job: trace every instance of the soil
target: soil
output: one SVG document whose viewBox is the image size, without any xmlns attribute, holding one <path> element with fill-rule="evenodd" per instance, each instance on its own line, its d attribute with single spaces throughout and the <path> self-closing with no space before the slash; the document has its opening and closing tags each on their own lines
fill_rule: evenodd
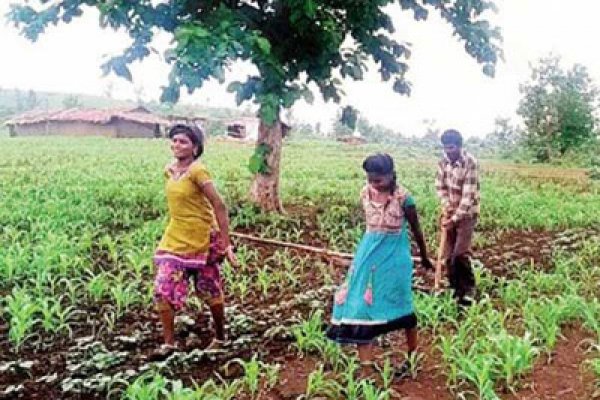
<svg viewBox="0 0 600 400">
<path fill-rule="evenodd" d="M 234 343 L 221 352 L 185 360 L 196 349 L 205 347 L 211 340 L 210 318 L 206 310 L 196 313 L 191 324 L 177 323 L 177 339 L 182 343 L 179 362 L 172 356 L 163 373 L 186 382 L 201 382 L 218 374 L 226 379 L 240 377 L 243 372 L 234 362 L 226 369 L 222 367 L 237 357 L 247 359 L 258 353 L 263 361 L 282 364 L 279 383 L 273 390 L 261 392 L 260 399 L 294 399 L 304 393 L 308 376 L 321 360 L 313 357 L 300 358 L 292 345 L 294 339 L 268 329 L 278 325 L 291 326 L 314 310 L 329 310 L 333 288 L 326 285 L 319 271 L 308 269 L 297 292 L 283 291 L 272 293 L 265 299 L 258 293 L 251 293 L 243 303 L 230 296 L 225 300 L 232 308 L 228 309 L 230 338 Z M 167 358 L 153 354 L 161 342 L 160 327 L 152 307 L 133 309 L 117 322 L 112 331 L 100 330 L 106 310 L 105 304 L 88 305 L 76 317 L 71 338 L 64 335 L 53 338 L 43 337 L 34 344 L 25 344 L 17 354 L 8 340 L 8 322 L 0 319 L 0 363 L 12 361 L 33 361 L 31 368 L 15 367 L 0 374 L 0 394 L 10 387 L 23 387 L 4 398 L 39 399 L 84 399 L 106 398 L 110 390 L 86 390 L 82 393 L 62 392 L 61 383 L 65 378 L 87 377 L 100 373 L 112 376 L 125 373 L 129 370 L 138 371 L 149 363 L 159 363 Z M 529 380 L 533 384 L 505 397 L 512 399 L 590 399 L 594 389 L 594 378 L 581 367 L 587 355 L 580 344 L 587 336 L 579 327 L 570 327 L 563 332 L 565 338 L 557 347 L 550 364 L 542 356 Z M 541 268 L 552 268 L 551 251 L 558 246 L 569 249 L 579 247 L 583 239 L 600 236 L 599 230 L 588 229 L 557 233 L 537 231 L 527 232 L 512 231 L 489 235 L 489 244 L 475 249 L 475 258 L 481 260 L 497 276 L 510 276 L 515 262 L 533 262 Z M 447 387 L 440 360 L 428 331 L 421 334 L 421 348 L 425 356 L 422 367 L 416 378 L 395 382 L 394 389 L 402 399 L 453 399 L 453 394 Z M 392 334 L 385 338 L 378 354 L 404 348 L 403 335 Z M 318 257 L 313 260 L 327 262 L 339 281 L 346 268 L 339 261 Z M 93 356 L 98 353 L 111 354 L 117 358 L 109 366 L 93 366 Z M 268 257 L 276 249 L 271 246 L 263 246 L 259 248 L 260 257 Z M 185 344 L 186 340 L 195 337 L 195 344 Z M 430 285 L 430 273 L 424 280 Z M 402 360 L 395 355 L 394 362 L 398 363 Z M 415 276 L 423 278 L 423 272 L 418 272 Z M 191 310 L 181 315 L 194 315 Z M 320 245 L 310 241 L 305 244 Z"/>
<path fill-rule="evenodd" d="M 531 386 L 510 397 L 507 399 L 532 400 L 585 400 L 593 398 L 594 390 L 594 375 L 583 366 L 587 356 L 583 342 L 591 337 L 574 326 L 563 332 L 564 338 L 557 346 L 549 364 L 547 358 L 543 357 L 538 361 L 531 378 Z"/>
</svg>

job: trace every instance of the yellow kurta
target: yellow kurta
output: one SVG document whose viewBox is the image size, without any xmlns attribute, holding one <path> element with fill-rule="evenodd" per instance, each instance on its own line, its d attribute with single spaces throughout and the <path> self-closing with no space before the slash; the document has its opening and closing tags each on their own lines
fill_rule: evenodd
<svg viewBox="0 0 600 400">
<path fill-rule="evenodd" d="M 158 246 L 158 250 L 181 255 L 204 253 L 208 253 L 210 245 L 210 232 L 216 228 L 214 212 L 210 202 L 201 189 L 202 185 L 211 181 L 211 177 L 205 166 L 198 161 L 194 161 L 190 166 L 188 171 L 178 179 L 174 178 L 168 169 L 165 173 L 166 177 L 166 193 L 169 215 L 169 224 Z"/>
</svg>

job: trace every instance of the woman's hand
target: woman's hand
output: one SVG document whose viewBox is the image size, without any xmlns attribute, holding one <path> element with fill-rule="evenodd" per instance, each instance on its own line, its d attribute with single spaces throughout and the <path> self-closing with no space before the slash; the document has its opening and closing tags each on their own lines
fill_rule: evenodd
<svg viewBox="0 0 600 400">
<path fill-rule="evenodd" d="M 433 264 L 429 258 L 427 257 L 422 257 L 421 260 L 421 264 L 424 269 L 429 270 L 433 270 L 434 268 Z"/>
<path fill-rule="evenodd" d="M 239 262 L 235 254 L 233 246 L 230 245 L 226 250 L 225 255 L 225 256 L 231 265 L 236 268 L 239 267 Z"/>
<path fill-rule="evenodd" d="M 235 255 L 234 248 L 231 244 L 230 239 L 228 235 L 219 235 L 217 242 L 217 252 L 219 255 L 221 260 L 225 258 L 229 261 L 231 265 L 235 267 L 239 266 L 239 263 Z"/>
</svg>

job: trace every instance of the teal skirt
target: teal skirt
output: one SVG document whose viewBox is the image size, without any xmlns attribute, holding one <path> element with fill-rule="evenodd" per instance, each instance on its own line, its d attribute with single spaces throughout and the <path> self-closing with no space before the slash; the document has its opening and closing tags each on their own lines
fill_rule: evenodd
<svg viewBox="0 0 600 400">
<path fill-rule="evenodd" d="M 410 249 L 410 242 L 405 228 L 399 233 L 366 232 L 359 244 L 353 262 L 343 283 L 335 294 L 331 325 L 327 332 L 329 338 L 341 343 L 369 343 L 377 336 L 398 329 L 408 329 L 416 327 L 417 321 L 414 312 L 412 287 L 413 265 Z"/>
</svg>

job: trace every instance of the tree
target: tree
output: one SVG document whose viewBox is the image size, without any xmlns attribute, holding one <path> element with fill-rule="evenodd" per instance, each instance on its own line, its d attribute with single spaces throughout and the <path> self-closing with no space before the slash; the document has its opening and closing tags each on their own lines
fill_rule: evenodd
<svg viewBox="0 0 600 400">
<path fill-rule="evenodd" d="M 313 137 L 316 135 L 315 129 L 313 125 L 309 123 L 303 123 L 299 122 L 301 123 L 294 123 L 293 128 L 293 135 Z"/>
<path fill-rule="evenodd" d="M 26 107 L 24 97 L 22 93 L 19 89 L 15 89 L 15 97 L 16 111 L 17 113 L 21 113 L 25 111 Z"/>
<path fill-rule="evenodd" d="M 226 135 L 227 131 L 227 129 L 226 125 L 222 120 L 214 119 L 208 119 L 204 127 L 205 130 L 208 136 L 222 136 Z"/>
<path fill-rule="evenodd" d="M 553 56 L 540 59 L 532 68 L 531 80 L 521 86 L 522 99 L 517 113 L 523 117 L 526 128 L 525 137 L 527 146 L 537 151 L 539 161 L 548 161 L 557 156 L 562 156 L 570 149 L 577 148 L 591 139 L 595 137 L 596 121 L 594 111 L 598 98 L 598 92 L 584 66 L 576 64 L 569 70 L 563 69 L 560 64 L 560 58 Z"/>
<path fill-rule="evenodd" d="M 112 99 L 113 97 L 115 87 L 114 82 L 110 81 L 108 81 L 104 87 L 104 91 L 103 92 L 105 97 Z"/>
<path fill-rule="evenodd" d="M 337 113 L 332 126 L 332 136 L 335 138 L 340 138 L 354 135 L 355 126 L 351 126 L 352 124 L 345 123 L 342 112 L 341 111 Z"/>
<path fill-rule="evenodd" d="M 484 142 L 484 146 L 493 148 L 495 152 L 503 156 L 507 156 L 515 151 L 521 139 L 521 133 L 518 128 L 511 124 L 510 119 L 498 117 L 496 118 L 493 131 L 486 135 Z"/>
<path fill-rule="evenodd" d="M 392 143 L 399 142 L 397 141 L 403 137 L 400 134 L 395 132 L 391 129 L 379 124 L 373 124 L 366 118 L 359 118 L 357 123 L 357 127 L 358 131 L 367 141 L 377 143 Z"/>
<path fill-rule="evenodd" d="M 315 126 L 315 133 L 317 136 L 321 136 L 322 134 L 322 127 L 320 122 L 317 122 Z"/>
<path fill-rule="evenodd" d="M 25 100 L 25 106 L 26 110 L 32 110 L 36 108 L 39 104 L 39 100 L 38 100 L 36 92 L 33 90 L 29 90 L 27 94 L 27 96 Z"/>
<path fill-rule="evenodd" d="M 74 95 L 68 95 L 63 99 L 62 103 L 64 108 L 66 109 L 77 108 L 82 106 L 82 104 L 78 96 Z"/>
<path fill-rule="evenodd" d="M 15 89 L 15 94 L 16 112 L 20 113 L 34 109 L 39 105 L 39 100 L 38 100 L 36 92 L 32 90 L 29 90 L 26 95 L 21 91 L 19 89 Z"/>
<path fill-rule="evenodd" d="M 168 84 L 164 87 L 161 100 L 177 102 L 182 87 L 191 93 L 212 78 L 224 84 L 226 71 L 236 60 L 250 61 L 259 71 L 242 82 L 233 82 L 228 89 L 235 93 L 237 102 L 252 101 L 259 106 L 258 114 L 261 120 L 256 152 L 252 158 L 255 167 L 257 159 L 262 159 L 251 188 L 252 198 L 265 210 L 282 210 L 279 194 L 279 167 L 282 144 L 281 110 L 290 108 L 301 97 L 311 102 L 314 96 L 308 84 L 315 84 L 325 101 L 341 103 L 343 94 L 342 79 L 362 80 L 369 62 L 375 63 L 383 81 L 392 83 L 393 90 L 401 94 L 410 94 L 410 85 L 405 78 L 410 45 L 393 39 L 394 27 L 385 7 L 397 3 L 417 20 L 427 20 L 430 11 L 436 12 L 454 28 L 454 34 L 465 43 L 465 51 L 483 66 L 484 74 L 493 75 L 499 52 L 500 32 L 488 23 L 483 14 L 496 6 L 489 0 L 283 0 L 174 0 L 159 3 L 155 1 L 56 0 L 43 2 L 35 8 L 29 5 L 12 5 L 9 17 L 27 38 L 35 41 L 49 24 L 68 23 L 83 13 L 84 6 L 95 7 L 101 12 L 101 26 L 126 29 L 134 41 L 122 55 L 112 58 L 103 65 L 104 73 L 112 72 L 131 80 L 130 63 L 144 59 L 151 53 L 149 46 L 156 30 L 166 31 L 173 36 L 173 47 L 166 51 L 165 58 L 172 66 Z M 346 123 L 356 120 L 350 107 L 344 114 Z"/>
<path fill-rule="evenodd" d="M 421 121 L 425 127 L 425 133 L 420 139 L 420 143 L 424 146 L 433 149 L 438 149 L 440 146 L 440 139 L 442 131 L 438 124 L 437 120 L 433 118 L 427 118 Z"/>
</svg>

